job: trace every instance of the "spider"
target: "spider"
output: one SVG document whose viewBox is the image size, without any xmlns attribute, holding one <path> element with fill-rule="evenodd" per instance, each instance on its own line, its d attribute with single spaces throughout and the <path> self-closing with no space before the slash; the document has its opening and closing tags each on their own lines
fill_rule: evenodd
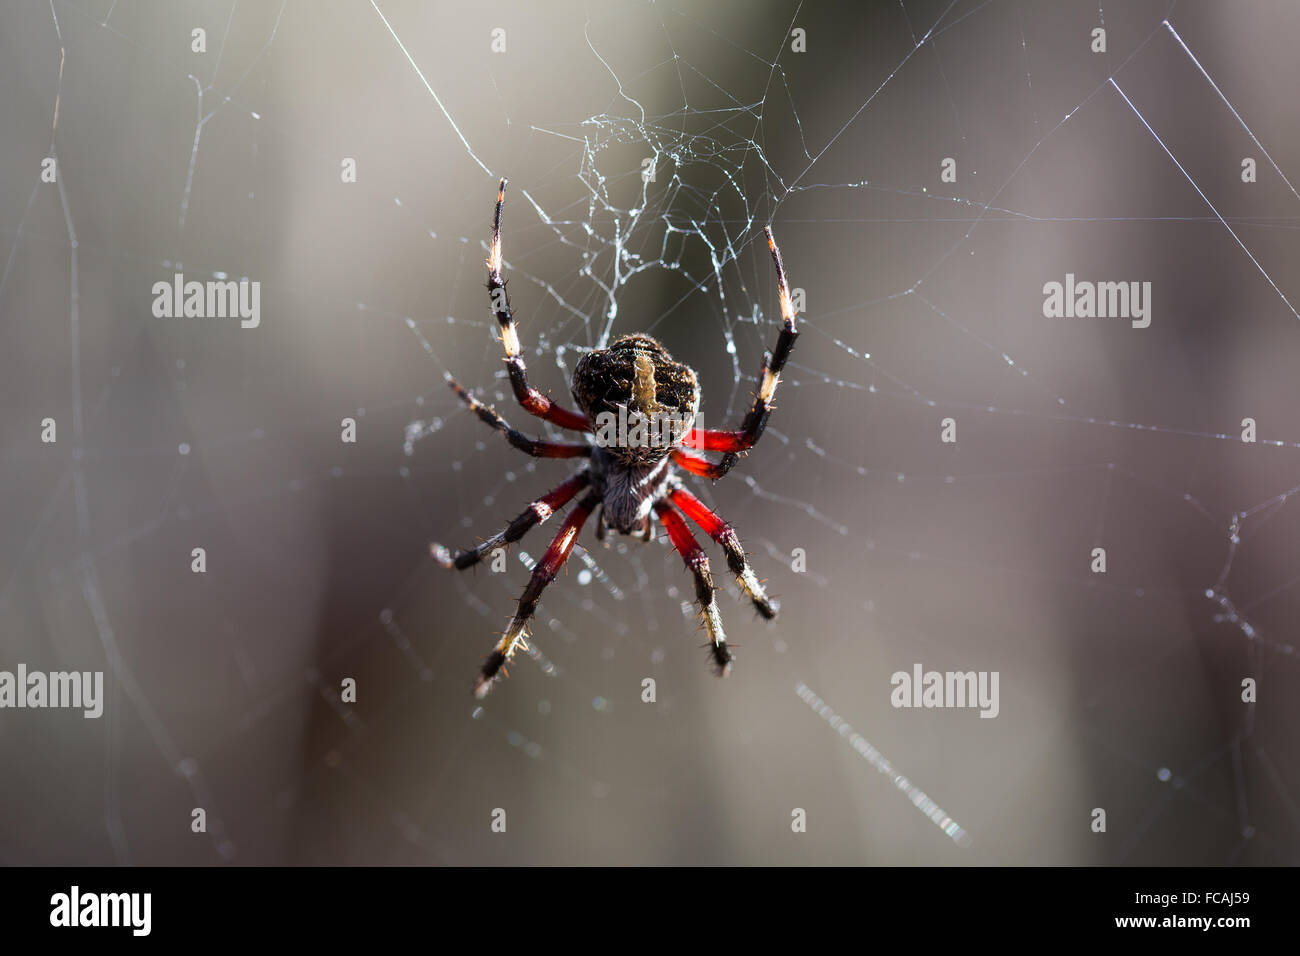
<svg viewBox="0 0 1300 956">
<path fill-rule="evenodd" d="M 501 227 L 507 179 L 500 180 L 486 264 L 491 307 L 497 321 L 514 398 L 528 413 L 562 428 L 597 435 L 596 442 L 560 442 L 530 438 L 511 427 L 494 409 L 478 401 L 448 374 L 449 387 L 486 424 L 501 434 L 509 444 L 535 458 L 586 458 L 587 465 L 528 506 L 502 530 L 474 548 L 451 555 L 444 546 L 432 545 L 433 556 L 444 567 L 462 570 L 476 565 L 488 552 L 517 541 L 582 493 L 533 571 L 513 617 L 472 686 L 476 697 L 485 697 L 525 640 L 528 625 L 543 591 L 565 563 L 587 518 L 597 509 L 596 538 L 604 541 L 607 531 L 652 539 L 651 511 L 658 518 L 693 578 L 713 666 L 719 677 L 729 674 L 734 658 L 722 627 L 709 560 L 683 516 L 688 517 L 720 546 L 739 585 L 763 617 L 772 620 L 778 610 L 749 565 L 735 529 L 686 488 L 676 470 L 715 480 L 727 474 L 743 454 L 757 443 L 767 423 L 779 377 L 798 335 L 783 262 L 770 228 L 763 229 L 775 267 L 782 325 L 774 351 L 765 355 L 758 391 L 738 430 L 708 430 L 693 427 L 701 396 L 695 370 L 675 360 L 661 344 L 647 334 L 624 335 L 605 348 L 586 353 L 575 367 L 571 391 L 581 413 L 562 407 L 530 385 L 502 273 Z M 600 440 L 603 424 L 616 414 L 664 421 L 656 440 Z M 691 450 L 723 453 L 716 463 Z"/>
</svg>

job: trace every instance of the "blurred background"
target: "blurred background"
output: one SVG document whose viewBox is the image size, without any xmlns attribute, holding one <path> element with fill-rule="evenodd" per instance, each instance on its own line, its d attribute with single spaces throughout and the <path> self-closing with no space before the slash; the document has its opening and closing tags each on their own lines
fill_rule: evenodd
<svg viewBox="0 0 1300 956">
<path fill-rule="evenodd" d="M 4 509 L 0 509 L 0 669 L 104 670 L 106 713 L 0 710 L 0 862 L 124 864 L 1294 864 L 1300 860 L 1300 763 L 1294 622 L 1300 609 L 1297 392 L 1300 138 L 1293 123 L 1300 10 L 1286 2 L 1086 2 L 692 3 L 134 2 L 57 0 L 0 9 L 0 371 Z M 444 387 L 448 371 L 532 435 L 548 430 L 512 404 L 483 286 L 485 244 L 497 177 L 511 178 L 504 237 L 510 287 L 533 384 L 561 399 L 580 355 L 619 333 L 650 332 L 701 375 L 707 426 L 740 420 L 778 326 L 774 278 L 759 237 L 770 221 L 808 309 L 765 439 L 724 481 L 696 489 L 734 525 L 783 609 L 772 624 L 754 618 L 710 544 L 737 666 L 726 682 L 709 674 L 685 569 L 664 541 L 583 542 L 543 599 L 532 648 L 482 705 L 468 691 L 558 520 L 512 549 L 506 571 L 445 572 L 429 559 L 430 542 L 472 546 L 573 470 L 571 463 L 527 460 L 493 436 Z M 1043 317 L 1043 284 L 1066 277 L 1152 283 L 1152 323 Z M 260 282 L 262 321 L 154 317 L 152 286 L 175 275 Z M 1000 713 L 892 708 L 890 674 L 923 669 L 1000 672 Z M 960 847 L 795 692 L 803 684 L 970 834 Z M 1260 441 L 1242 442 L 1242 419 L 1255 419 Z"/>
</svg>

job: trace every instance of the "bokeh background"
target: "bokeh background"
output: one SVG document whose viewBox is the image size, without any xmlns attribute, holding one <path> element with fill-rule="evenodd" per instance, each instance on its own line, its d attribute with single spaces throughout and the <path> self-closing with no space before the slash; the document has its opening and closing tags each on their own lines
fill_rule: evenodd
<svg viewBox="0 0 1300 956">
<path fill-rule="evenodd" d="M 0 441 L 3 449 L 0 668 L 105 670 L 108 701 L 100 721 L 61 711 L 0 711 L 0 863 L 323 864 L 1293 864 L 1300 860 L 1300 765 L 1294 625 L 1300 605 L 1297 394 L 1300 137 L 1293 122 L 1300 12 L 1292 3 L 1126 2 L 685 3 L 134 2 L 58 0 L 0 8 Z M 534 384 L 560 397 L 575 361 L 607 333 L 650 331 L 701 374 L 707 425 L 740 418 L 778 326 L 771 266 L 755 237 L 771 221 L 808 312 L 764 442 L 705 497 L 733 522 L 784 608 L 774 624 L 757 621 L 727 580 L 719 603 L 740 660 L 727 682 L 708 673 L 682 564 L 663 541 L 599 547 L 589 536 L 543 600 L 533 647 L 482 706 L 468 688 L 556 523 L 513 548 L 507 572 L 455 575 L 432 564 L 429 542 L 465 546 L 491 534 L 570 467 L 521 459 L 458 406 L 442 379 L 450 371 L 530 433 L 546 431 L 510 403 L 484 292 L 482 263 L 496 176 L 512 179 L 504 239 L 512 293 Z M 152 284 L 177 272 L 258 279 L 262 323 L 152 317 Z M 1000 672 L 1000 714 L 891 708 L 889 675 L 924 668 Z M 1152 282 L 1153 323 L 1042 317 L 1042 285 L 1065 277 Z M 803 682 L 967 831 L 959 847 L 795 694 Z M 1167 18 L 1238 113 L 1237 117 L 1162 21 Z M 1185 171 L 1107 82 L 1112 75 Z M 41 182 L 41 159 L 55 155 L 59 182 Z M 1257 420 L 1260 443 L 1239 440 L 1244 417 Z M 1107 549 L 1107 573 L 1090 572 L 1092 548 Z M 43 418 L 57 419 L 58 442 L 39 441 Z M 1258 703 L 1241 703 L 1244 677 L 1258 681 Z M 1241 182 L 1242 158 L 1257 160 L 1258 182 Z M 342 419 L 356 419 L 358 442 L 340 442 Z M 191 573 L 192 548 L 206 549 L 207 573 Z M 958 442 L 940 443 L 940 420 L 952 417 Z"/>
</svg>

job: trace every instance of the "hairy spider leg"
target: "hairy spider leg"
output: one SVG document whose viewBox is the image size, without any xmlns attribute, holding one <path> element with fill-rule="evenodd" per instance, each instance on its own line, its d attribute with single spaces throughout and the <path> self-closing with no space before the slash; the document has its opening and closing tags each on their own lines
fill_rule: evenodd
<svg viewBox="0 0 1300 956">
<path fill-rule="evenodd" d="M 534 613 L 542 592 L 554 578 L 569 556 L 580 530 L 591 511 L 601 499 L 595 492 L 588 492 L 569 514 L 543 556 L 534 567 L 531 577 L 520 599 L 517 611 L 494 650 L 488 657 L 474 686 L 474 695 L 480 699 L 486 696 L 499 673 L 504 675 L 503 668 L 512 658 L 516 649 L 524 643 L 524 634 L 527 623 Z"/>
<path fill-rule="evenodd" d="M 666 529 L 673 545 L 694 577 L 697 600 L 710 641 L 709 647 L 716 674 L 721 677 L 729 674 L 734 657 L 727 643 L 715 597 L 715 588 L 711 574 L 709 560 L 680 514 L 666 501 L 660 500 L 655 505 L 655 510 Z"/>
<path fill-rule="evenodd" d="M 738 458 L 735 454 L 724 456 L 723 460 L 717 463 L 712 462 L 702 456 L 674 448 L 670 454 L 672 461 L 689 473 L 702 477 L 715 480 L 723 476 L 727 473 Z"/>
<path fill-rule="evenodd" d="M 777 274 L 778 295 L 783 322 L 774 351 L 765 355 L 759 386 L 752 407 L 736 431 L 693 429 L 683 440 L 684 447 L 707 451 L 721 451 L 725 453 L 720 461 L 714 464 L 701 457 L 674 451 L 674 460 L 691 473 L 714 479 L 724 476 L 739 459 L 738 453 L 752 448 L 760 439 L 772 410 L 772 401 L 783 369 L 799 334 L 782 257 L 769 226 L 764 231 Z"/>
<path fill-rule="evenodd" d="M 511 427 L 495 410 L 476 399 L 448 375 L 448 385 L 476 414 L 479 419 L 503 435 L 510 445 L 532 457 L 562 459 L 566 458 L 591 457 L 591 446 L 585 443 L 555 442 L 531 438 Z"/>
<path fill-rule="evenodd" d="M 453 558 L 446 548 L 436 543 L 431 546 L 433 556 L 443 567 L 463 570 L 480 562 L 483 556 L 501 546 L 513 543 L 521 539 L 534 527 L 547 521 L 552 515 L 566 504 L 581 490 L 590 484 L 590 474 L 584 470 L 574 475 L 543 496 L 530 503 L 527 508 L 509 523 L 507 527 L 471 550 L 460 550 Z"/>
<path fill-rule="evenodd" d="M 531 414 L 567 429 L 590 432 L 590 424 L 585 416 L 561 406 L 528 384 L 526 367 L 521 355 L 520 341 L 510 306 L 505 280 L 502 276 L 502 254 L 501 225 L 507 180 L 503 178 L 500 183 L 493 221 L 490 251 L 486 263 L 488 271 L 487 287 L 493 312 L 499 325 L 510 380 L 516 400 Z"/>
<path fill-rule="evenodd" d="M 685 488 L 678 486 L 669 491 L 669 499 L 724 549 L 730 570 L 741 588 L 751 600 L 759 613 L 766 619 L 774 619 L 780 606 L 768 597 L 764 589 L 747 560 L 746 554 L 733 527 Z"/>
</svg>

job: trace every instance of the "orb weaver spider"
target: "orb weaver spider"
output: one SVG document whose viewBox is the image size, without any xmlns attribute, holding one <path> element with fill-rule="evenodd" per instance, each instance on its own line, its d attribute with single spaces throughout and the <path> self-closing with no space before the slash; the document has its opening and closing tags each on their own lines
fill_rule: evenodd
<svg viewBox="0 0 1300 956">
<path fill-rule="evenodd" d="M 767 424 L 779 378 L 798 335 L 782 257 L 770 228 L 763 229 L 775 268 L 782 325 L 774 350 L 766 354 L 755 401 L 737 430 L 707 430 L 694 427 L 701 396 L 695 370 L 675 360 L 661 344 L 647 334 L 626 335 L 583 356 L 575 367 L 571 391 L 580 413 L 564 408 L 530 386 L 502 271 L 501 225 L 507 179 L 500 180 L 486 265 L 491 306 L 498 324 L 511 386 L 516 400 L 530 414 L 568 430 L 596 435 L 602 416 L 633 413 L 645 417 L 659 416 L 669 422 L 666 441 L 561 442 L 531 438 L 512 428 L 494 409 L 478 401 L 448 374 L 448 385 L 483 422 L 501 434 L 510 445 L 535 458 L 585 458 L 586 466 L 531 504 L 502 530 L 474 548 L 453 555 L 435 543 L 431 552 L 442 566 L 462 570 L 473 566 L 495 549 L 517 541 L 582 493 L 540 560 L 536 563 L 513 617 L 474 683 L 475 696 L 484 698 L 525 640 L 528 625 L 544 590 L 565 563 L 587 518 L 598 508 L 596 537 L 603 541 L 608 530 L 651 540 L 653 511 L 692 575 L 716 674 L 728 675 L 734 658 L 722 627 L 709 560 L 686 522 L 686 516 L 723 548 L 729 568 L 761 616 L 772 620 L 779 609 L 752 570 L 734 528 L 685 488 L 676 470 L 715 480 L 725 475 L 760 438 Z M 695 451 L 722 452 L 721 460 L 713 462 Z"/>
</svg>

